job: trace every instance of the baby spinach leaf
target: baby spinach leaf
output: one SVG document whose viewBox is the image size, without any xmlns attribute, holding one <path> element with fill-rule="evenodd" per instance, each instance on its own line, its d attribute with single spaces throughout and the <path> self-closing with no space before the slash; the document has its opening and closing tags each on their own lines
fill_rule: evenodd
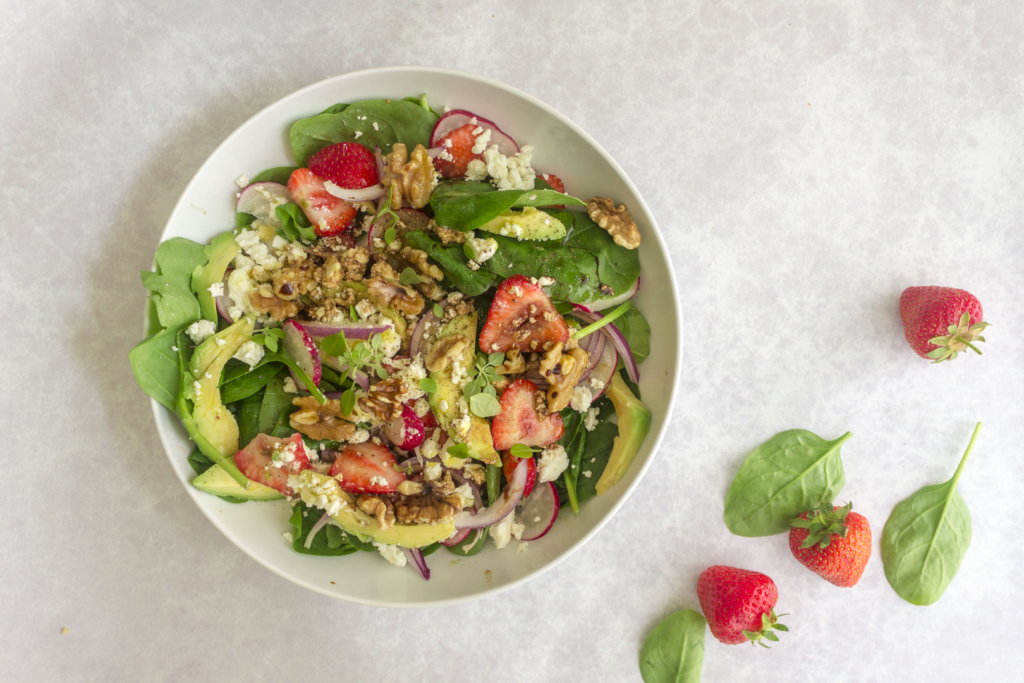
<svg viewBox="0 0 1024 683">
<path fill-rule="evenodd" d="M 176 401 L 180 385 L 180 376 L 176 343 L 178 329 L 167 329 L 152 335 L 135 346 L 129 353 L 129 358 L 136 380 L 145 393 L 172 411 L 176 411 Z"/>
<path fill-rule="evenodd" d="M 496 190 L 490 183 L 459 180 L 441 182 L 430 197 L 437 224 L 461 231 L 473 230 L 499 216 L 502 212 L 515 207 L 536 206 L 546 206 L 558 204 L 581 206 L 586 205 L 582 200 L 548 189 L 516 190 Z"/>
<path fill-rule="evenodd" d="M 268 382 L 261 404 L 258 421 L 258 433 L 270 434 L 283 415 L 290 414 L 291 402 L 295 395 L 284 392 L 284 380 L 285 374 L 283 371 Z"/>
<path fill-rule="evenodd" d="M 141 271 L 142 284 L 151 292 L 151 298 L 155 305 L 158 318 L 161 325 L 166 328 L 177 328 L 194 322 L 201 317 L 201 310 L 197 300 L 187 284 L 183 284 L 177 279 L 168 276 L 147 271 Z"/>
<path fill-rule="evenodd" d="M 598 262 L 598 277 L 602 283 L 611 287 L 615 295 L 623 294 L 634 284 L 640 273 L 640 267 L 638 250 L 630 250 L 616 244 L 610 234 L 595 223 L 585 212 L 574 211 L 572 212 L 559 212 L 572 215 L 572 224 L 566 223 L 568 232 L 561 244 L 565 247 L 581 249 L 594 255 Z"/>
<path fill-rule="evenodd" d="M 451 546 L 445 546 L 448 551 L 454 554 L 465 557 L 474 555 L 480 552 L 484 549 L 488 537 L 487 528 L 471 531 L 464 541 Z"/>
<path fill-rule="evenodd" d="M 728 529 L 736 535 L 748 537 L 768 536 L 789 531 L 789 521 L 799 514 L 823 504 L 831 504 L 845 483 L 845 474 L 840 455 L 840 446 L 853 435 L 848 432 L 834 441 L 827 441 L 806 430 L 795 429 L 780 433 L 756 449 L 745 461 L 734 479 L 726 496 L 724 517 Z"/>
<path fill-rule="evenodd" d="M 155 255 L 155 260 L 159 273 L 183 286 L 187 291 L 190 287 L 191 276 L 196 266 L 206 265 L 207 261 L 204 246 L 182 237 L 174 237 L 160 244 Z"/>
<path fill-rule="evenodd" d="M 572 301 L 588 301 L 600 296 L 599 290 L 598 263 L 595 255 L 582 249 L 564 248 L 559 242 L 549 243 L 537 241 L 520 241 L 512 237 L 490 235 L 499 245 L 493 257 L 481 265 L 481 271 L 486 270 L 504 279 L 518 274 L 538 278 L 548 275 L 557 281 L 549 288 L 552 299 Z"/>
<path fill-rule="evenodd" d="M 707 622 L 703 615 L 691 609 L 685 609 L 672 614 L 661 622 L 647 637 L 642 648 L 639 665 L 642 678 L 645 683 L 700 683 L 705 647 L 705 629 Z"/>
<path fill-rule="evenodd" d="M 347 103 L 337 103 L 325 109 L 321 114 L 334 114 L 341 113 L 351 105 Z"/>
<path fill-rule="evenodd" d="M 634 359 L 636 363 L 640 363 L 649 355 L 651 330 L 649 325 L 642 313 L 634 307 L 628 311 L 614 323 L 626 339 Z"/>
<path fill-rule="evenodd" d="M 259 391 L 281 371 L 282 367 L 280 363 L 272 362 L 250 371 L 238 378 L 226 383 L 221 386 L 221 398 L 223 403 L 228 404 L 244 399 Z"/>
<path fill-rule="evenodd" d="M 275 182 L 286 186 L 291 176 L 291 174 L 299 168 L 291 165 L 284 167 L 276 167 L 265 170 L 252 179 L 251 183 L 264 182 Z"/>
<path fill-rule="evenodd" d="M 410 153 L 417 143 L 429 148 L 431 132 L 439 117 L 419 104 L 400 100 L 370 100 L 350 105 L 341 110 L 332 107 L 325 113 L 297 121 L 290 130 L 290 139 L 296 163 L 300 166 L 306 166 L 310 157 L 324 147 L 342 142 L 358 142 L 371 150 L 379 146 L 384 154 L 389 153 L 396 142 L 405 143 Z"/>
<path fill-rule="evenodd" d="M 923 487 L 895 506 L 884 527 L 881 549 L 886 579 L 900 597 L 915 605 L 930 605 L 938 600 L 955 576 L 970 545 L 972 532 L 970 510 L 957 490 L 957 484 L 983 424 L 978 423 L 966 450 L 953 477 L 945 483 Z"/>
<path fill-rule="evenodd" d="M 309 243 L 314 243 L 317 239 L 315 231 L 311 223 L 297 204 L 288 204 L 276 207 L 275 213 L 282 226 L 277 230 L 277 234 L 290 241 L 295 241 L 301 239 Z"/>
<path fill-rule="evenodd" d="M 580 474 L 576 483 L 577 497 L 580 504 L 584 503 L 597 495 L 596 486 L 608 463 L 614 444 L 615 439 L 618 435 L 618 425 L 607 422 L 597 426 L 594 431 L 587 433 L 583 452 L 580 461 Z"/>
<path fill-rule="evenodd" d="M 435 116 L 440 116 L 428 105 L 427 95 L 423 94 L 418 98 L 410 96 L 410 97 L 403 98 L 403 101 L 410 102 L 422 107 L 431 113 Z"/>
<path fill-rule="evenodd" d="M 404 238 L 408 244 L 427 253 L 429 257 L 437 263 L 454 286 L 468 296 L 478 296 L 495 284 L 495 276 L 485 270 L 473 271 L 467 265 L 468 260 L 459 245 L 449 246 L 443 246 L 422 231 L 413 231 L 405 233 Z"/>
<path fill-rule="evenodd" d="M 259 433 L 258 427 L 260 410 L 263 398 L 263 391 L 261 389 L 242 400 L 240 404 L 237 418 L 239 426 L 239 444 L 243 448 L 249 444 Z"/>
<path fill-rule="evenodd" d="M 327 556 L 339 556 L 346 555 L 356 552 L 356 547 L 350 542 L 348 534 L 329 522 L 320 528 L 314 536 L 309 548 L 305 548 L 305 543 L 311 530 L 325 513 L 321 510 L 308 506 L 302 502 L 298 502 L 295 506 L 289 521 L 292 527 L 292 544 L 295 551 L 304 554 Z"/>
</svg>

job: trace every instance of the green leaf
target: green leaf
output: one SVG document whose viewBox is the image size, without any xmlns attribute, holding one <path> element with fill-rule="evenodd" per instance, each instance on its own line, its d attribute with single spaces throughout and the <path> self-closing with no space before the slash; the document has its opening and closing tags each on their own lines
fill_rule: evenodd
<svg viewBox="0 0 1024 683">
<path fill-rule="evenodd" d="M 295 506 L 289 521 L 292 527 L 292 541 L 293 549 L 297 552 L 305 554 L 325 556 L 339 556 L 346 555 L 356 552 L 357 548 L 350 542 L 348 534 L 329 522 L 321 527 L 314 536 L 309 548 L 305 548 L 305 543 L 311 530 L 325 513 L 321 510 L 311 507 L 300 501 Z"/>
<path fill-rule="evenodd" d="M 535 449 L 532 448 L 523 444 L 517 443 L 510 448 L 510 454 L 514 457 L 521 459 L 529 458 L 533 456 Z"/>
<path fill-rule="evenodd" d="M 618 425 L 608 422 L 597 425 L 594 431 L 586 433 L 584 449 L 580 458 L 580 474 L 577 479 L 577 497 L 580 504 L 584 503 L 597 495 L 596 488 L 598 482 L 606 467 L 614 446 L 614 442 L 619 433 Z M 591 476 L 586 476 L 587 472 L 591 472 Z"/>
<path fill-rule="evenodd" d="M 282 370 L 267 383 L 259 411 L 257 425 L 258 433 L 270 434 L 283 416 L 291 412 L 292 405 L 291 401 L 295 396 L 284 391 L 284 380 L 287 375 L 286 371 Z"/>
<path fill-rule="evenodd" d="M 439 305 L 435 303 L 433 307 L 433 311 L 435 316 L 439 318 L 442 318 L 444 314 L 444 308 Z"/>
<path fill-rule="evenodd" d="M 191 281 L 191 276 L 196 267 L 204 265 L 208 262 L 204 246 L 182 237 L 174 237 L 160 244 L 154 257 L 159 273 L 189 289 Z"/>
<path fill-rule="evenodd" d="M 176 343 L 178 329 L 168 329 L 151 336 L 136 345 L 129 353 L 129 360 L 137 382 L 145 393 L 172 411 L 176 411 L 176 401 L 180 385 L 180 375 Z"/>
<path fill-rule="evenodd" d="M 352 387 L 343 393 L 339 401 L 341 410 L 343 415 L 347 416 L 351 415 L 354 409 L 356 400 L 355 391 Z"/>
<path fill-rule="evenodd" d="M 258 424 L 260 411 L 263 397 L 263 393 L 261 389 L 242 400 L 239 405 L 238 413 L 239 435 L 239 441 L 240 447 L 246 447 L 258 434 Z"/>
<path fill-rule="evenodd" d="M 295 241 L 301 239 L 309 243 L 313 243 L 317 241 L 315 230 L 301 208 L 296 204 L 286 204 L 275 208 L 275 215 L 282 225 L 277 231 L 277 234 L 290 241 Z"/>
<path fill-rule="evenodd" d="M 231 381 L 224 383 L 221 387 L 221 399 L 224 404 L 230 404 L 244 399 L 258 392 L 276 376 L 282 369 L 282 365 L 278 363 L 269 363 L 260 366 L 258 369 L 254 369 Z"/>
<path fill-rule="evenodd" d="M 202 317 L 200 306 L 198 301 L 188 285 L 183 283 L 177 278 L 142 270 L 141 275 L 142 283 L 151 293 L 151 298 L 155 305 L 159 323 L 165 328 L 178 328 L 196 321 Z"/>
<path fill-rule="evenodd" d="M 493 219 L 503 212 L 514 207 L 556 205 L 585 206 L 585 201 L 548 189 L 516 190 L 496 190 L 490 183 L 458 180 L 441 182 L 430 197 L 437 224 L 461 231 L 473 230 Z"/>
<path fill-rule="evenodd" d="M 708 621 L 696 610 L 686 609 L 674 613 L 662 621 L 646 638 L 641 652 L 639 665 L 642 678 L 645 683 L 700 683 L 705 647 L 705 628 Z"/>
<path fill-rule="evenodd" d="M 424 280 L 417 274 L 413 268 L 407 267 L 401 273 L 399 280 L 402 285 L 408 286 L 420 283 Z"/>
<path fill-rule="evenodd" d="M 438 387 L 437 382 L 433 379 L 428 377 L 420 380 L 419 385 L 420 389 L 426 393 L 430 394 L 438 392 Z"/>
<path fill-rule="evenodd" d="M 469 457 L 469 452 L 467 444 L 463 443 L 459 443 L 447 448 L 447 453 L 452 456 L 461 459 L 465 459 Z"/>
<path fill-rule="evenodd" d="M 628 292 L 640 275 L 639 250 L 635 249 L 631 250 L 617 245 L 611 235 L 595 223 L 584 211 L 564 212 L 572 215 L 572 225 L 563 243 L 564 247 L 584 250 L 594 255 L 598 262 L 598 275 L 600 282 L 611 287 L 615 296 Z"/>
<path fill-rule="evenodd" d="M 469 296 L 474 297 L 483 293 L 494 285 L 496 279 L 494 275 L 483 268 L 477 271 L 471 270 L 467 264 L 468 260 L 459 245 L 442 246 L 440 242 L 435 240 L 423 231 L 411 231 L 405 233 L 404 238 L 407 243 L 414 248 L 426 252 L 431 259 L 436 262 L 448 278 L 458 290 Z"/>
<path fill-rule="evenodd" d="M 264 182 L 273 182 L 283 185 L 287 185 L 292 173 L 299 168 L 291 165 L 286 167 L 276 167 L 268 169 L 260 173 L 252 179 L 251 183 Z"/>
<path fill-rule="evenodd" d="M 615 324 L 626 340 L 634 359 L 637 364 L 641 363 L 650 353 L 650 344 L 651 330 L 649 324 L 641 312 L 634 307 L 625 313 Z"/>
<path fill-rule="evenodd" d="M 774 535 L 788 530 L 792 519 L 801 513 L 833 501 L 845 483 L 845 474 L 840 455 L 840 447 L 852 435 L 848 432 L 834 441 L 827 441 L 808 431 L 796 429 L 780 433 L 756 449 L 745 461 L 734 479 L 726 496 L 724 517 L 728 529 L 736 535 L 750 537 Z"/>
<path fill-rule="evenodd" d="M 966 503 L 957 490 L 957 484 L 983 424 L 978 422 L 967 448 L 952 478 L 945 483 L 923 487 L 895 506 L 884 527 L 881 546 L 882 558 L 886 579 L 900 597 L 915 605 L 930 605 L 939 599 L 955 576 L 970 545 L 972 533 L 971 516 Z"/>
<path fill-rule="evenodd" d="M 396 237 L 396 229 L 392 226 L 385 231 L 384 238 L 385 244 L 389 245 L 393 243 Z"/>
<path fill-rule="evenodd" d="M 340 331 L 321 340 L 320 347 L 323 354 L 330 357 L 338 357 L 347 355 L 349 351 L 348 343 L 343 331 Z"/>
</svg>

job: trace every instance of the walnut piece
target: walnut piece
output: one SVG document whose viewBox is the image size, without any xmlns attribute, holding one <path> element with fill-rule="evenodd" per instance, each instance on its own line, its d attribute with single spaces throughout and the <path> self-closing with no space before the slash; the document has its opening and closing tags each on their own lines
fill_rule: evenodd
<svg viewBox="0 0 1024 683">
<path fill-rule="evenodd" d="M 501 375 L 507 375 L 520 374 L 526 372 L 526 364 L 525 359 L 518 349 L 514 348 L 505 353 L 505 359 L 503 363 L 495 368 L 495 373 Z"/>
<path fill-rule="evenodd" d="M 396 143 L 386 157 L 381 182 L 390 192 L 391 208 L 396 210 L 404 206 L 409 206 L 419 209 L 429 203 L 430 196 L 437 184 L 437 176 L 432 161 L 424 147 L 417 143 L 409 160 L 406 145 L 402 143 Z"/>
<path fill-rule="evenodd" d="M 423 276 L 435 280 L 440 280 L 444 277 L 444 273 L 436 266 L 429 263 L 426 252 L 406 246 L 401 251 L 401 256 L 415 266 Z"/>
<path fill-rule="evenodd" d="M 363 495 L 356 500 L 356 507 L 366 514 L 376 519 L 379 525 L 381 530 L 387 530 L 393 526 L 395 519 L 395 515 L 393 506 L 391 502 L 375 496 Z"/>
<path fill-rule="evenodd" d="M 435 232 L 445 245 L 451 243 L 464 244 L 468 236 L 467 233 L 459 231 L 443 226 L 438 225 L 432 218 L 427 226 L 428 230 Z"/>
<path fill-rule="evenodd" d="M 419 315 L 425 306 L 425 301 L 422 295 L 410 288 L 399 283 L 391 282 L 378 278 L 372 278 L 366 281 L 367 289 L 371 295 L 384 305 L 390 306 L 408 315 Z"/>
<path fill-rule="evenodd" d="M 638 227 L 629 214 L 624 204 L 620 204 L 617 208 L 611 199 L 604 197 L 593 197 L 587 203 L 586 209 L 588 214 L 597 224 L 611 235 L 615 243 L 627 249 L 635 249 L 641 244 L 641 237 Z"/>
<path fill-rule="evenodd" d="M 286 301 L 272 294 L 267 294 L 262 291 L 254 291 L 249 293 L 249 299 L 252 306 L 260 313 L 269 313 L 272 319 L 279 322 L 296 316 L 298 312 L 298 304 L 293 301 Z"/>
<path fill-rule="evenodd" d="M 387 422 L 400 416 L 402 411 L 402 399 L 407 392 L 404 380 L 396 376 L 392 376 L 388 379 L 371 385 L 366 396 L 358 399 L 359 407 L 368 413 L 372 413 L 381 423 Z"/>
<path fill-rule="evenodd" d="M 273 277 L 273 293 L 277 298 L 287 301 L 293 301 L 303 294 L 307 293 L 316 287 L 316 283 L 312 277 L 312 268 L 307 262 L 300 265 L 282 269 Z"/>
<path fill-rule="evenodd" d="M 486 480 L 486 471 L 483 465 L 476 463 L 468 463 L 464 465 L 463 470 L 464 474 L 469 477 L 478 485 L 484 484 Z"/>
<path fill-rule="evenodd" d="M 301 409 L 292 413 L 289 418 L 289 422 L 292 428 L 313 439 L 322 440 L 346 441 L 354 435 L 356 430 L 354 425 L 346 420 L 342 414 L 339 400 L 333 399 L 321 404 L 312 396 L 293 398 L 292 404 Z"/>
<path fill-rule="evenodd" d="M 423 484 L 420 482 L 407 479 L 399 484 L 397 488 L 397 492 L 405 496 L 411 496 L 421 494 L 424 489 Z"/>
<path fill-rule="evenodd" d="M 573 397 L 575 387 L 589 363 L 589 354 L 581 348 L 576 348 L 561 356 L 560 364 L 554 368 L 549 380 L 551 385 L 547 393 L 547 409 L 552 413 L 560 411 L 569 405 Z"/>
<path fill-rule="evenodd" d="M 422 483 L 416 482 L 405 482 L 419 484 L 420 493 L 407 496 L 399 489 L 400 496 L 395 504 L 396 514 L 399 521 L 405 524 L 431 524 L 449 522 L 462 508 L 462 499 L 459 495 L 454 493 L 455 487 L 450 474 L 446 472 L 444 478 L 430 483 L 425 491 Z"/>
<path fill-rule="evenodd" d="M 437 339 L 432 345 L 425 359 L 425 368 L 431 372 L 440 372 L 448 366 L 449 361 L 459 357 L 471 343 L 464 335 L 454 334 Z"/>
</svg>

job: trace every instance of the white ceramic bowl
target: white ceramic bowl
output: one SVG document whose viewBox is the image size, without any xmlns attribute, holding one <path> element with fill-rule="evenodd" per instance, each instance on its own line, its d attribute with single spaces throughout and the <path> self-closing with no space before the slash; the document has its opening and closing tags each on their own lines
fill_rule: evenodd
<svg viewBox="0 0 1024 683">
<path fill-rule="evenodd" d="M 600 194 L 625 203 L 642 231 L 642 283 L 635 302 L 651 323 L 651 354 L 640 367 L 642 398 L 653 414 L 651 431 L 624 478 L 607 493 L 586 503 L 579 518 L 565 508 L 551 531 L 543 538 L 530 544 L 528 552 L 517 553 L 514 543 L 500 552 L 491 543 L 477 556 L 459 559 L 442 548 L 427 559 L 433 577 L 425 582 L 413 567 L 395 568 L 375 553 L 357 553 L 342 557 L 321 557 L 296 554 L 282 535 L 289 530 L 289 506 L 285 501 L 231 505 L 190 486 L 194 473 L 185 459 L 193 448 L 178 418 L 153 400 L 158 430 L 174 471 L 197 505 L 225 536 L 258 562 L 288 580 L 325 595 L 371 606 L 418 607 L 458 603 L 503 591 L 543 573 L 590 539 L 622 504 L 647 469 L 665 431 L 667 416 L 671 414 L 682 351 L 678 297 L 671 265 L 653 217 L 634 186 L 611 157 L 578 126 L 539 100 L 508 86 L 483 77 L 447 69 L 424 67 L 384 67 L 346 74 L 311 85 L 262 110 L 229 136 L 200 168 L 173 210 L 160 241 L 179 236 L 205 243 L 234 224 L 235 179 L 242 174 L 252 176 L 269 167 L 293 165 L 287 133 L 292 121 L 318 113 L 333 103 L 427 94 L 432 106 L 467 109 L 496 122 L 519 143 L 534 145 L 534 167 L 560 176 L 571 194 L 584 198 Z"/>
</svg>

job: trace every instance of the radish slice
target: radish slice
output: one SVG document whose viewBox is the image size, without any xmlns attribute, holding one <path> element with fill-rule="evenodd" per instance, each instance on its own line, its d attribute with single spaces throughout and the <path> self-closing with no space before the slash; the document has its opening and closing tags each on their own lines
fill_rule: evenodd
<svg viewBox="0 0 1024 683">
<path fill-rule="evenodd" d="M 311 336 L 302 325 L 293 320 L 288 320 L 283 324 L 284 338 L 282 343 L 284 351 L 290 355 L 315 385 L 319 385 L 322 374 L 322 367 L 318 350 Z M 292 378 L 300 390 L 308 391 L 308 387 L 291 371 Z"/>
<path fill-rule="evenodd" d="M 605 346 L 598 363 L 589 376 L 589 382 L 598 381 L 603 382 L 603 388 L 593 396 L 593 401 L 602 395 L 608 388 L 610 384 L 618 362 L 618 354 L 613 344 L 609 343 Z"/>
<path fill-rule="evenodd" d="M 236 210 L 240 213 L 247 213 L 275 227 L 280 227 L 281 223 L 276 216 L 276 207 L 294 203 L 288 190 L 284 185 L 271 182 L 252 183 L 242 190 L 236 204 Z"/>
<path fill-rule="evenodd" d="M 516 509 L 517 517 L 525 527 L 521 540 L 526 541 L 533 541 L 542 537 L 552 528 L 559 513 L 559 498 L 553 482 L 545 482 L 537 485 L 529 497 L 522 499 Z"/>
<path fill-rule="evenodd" d="M 303 326 L 310 336 L 316 339 L 321 339 L 343 331 L 347 339 L 353 339 L 364 340 L 369 339 L 375 334 L 380 334 L 388 330 L 388 326 L 353 323 L 338 324 L 315 322 L 304 322 Z"/>
<path fill-rule="evenodd" d="M 325 512 L 312 528 L 311 528 L 303 545 L 305 549 L 310 549 L 314 538 L 321 528 L 327 524 L 331 519 L 329 514 Z"/>
<path fill-rule="evenodd" d="M 442 139 L 451 132 L 467 124 L 473 124 L 491 132 L 487 147 L 497 146 L 500 153 L 507 157 L 513 156 L 519 152 L 519 148 L 514 140 L 491 121 L 477 116 L 466 110 L 453 110 L 440 117 L 432 132 L 430 147 L 435 148 L 443 146 Z"/>
<path fill-rule="evenodd" d="M 615 307 L 633 298 L 639 289 L 640 283 L 640 278 L 639 276 L 632 286 L 625 293 L 606 299 L 601 299 L 580 304 L 591 311 L 600 311 Z"/>
<path fill-rule="evenodd" d="M 501 496 L 494 504 L 480 512 L 461 511 L 453 520 L 456 529 L 472 529 L 488 527 L 501 521 L 514 511 L 522 497 L 527 481 L 527 459 L 522 459 L 514 471 L 510 480 Z"/>
<path fill-rule="evenodd" d="M 423 423 L 413 410 L 408 406 L 403 406 L 402 412 L 400 416 L 390 421 L 384 428 L 384 434 L 395 446 L 403 450 L 408 451 L 420 445 L 424 441 L 425 431 Z"/>
<path fill-rule="evenodd" d="M 425 558 L 419 548 L 407 548 L 403 547 L 402 549 L 410 563 L 418 569 L 425 581 L 430 579 L 430 571 L 427 566 Z"/>
<path fill-rule="evenodd" d="M 383 185 L 379 183 L 370 187 L 359 189 L 353 189 L 343 188 L 328 180 L 324 182 L 325 188 L 329 194 L 337 198 L 350 202 L 359 202 L 375 200 L 383 196 L 386 190 Z"/>
</svg>

